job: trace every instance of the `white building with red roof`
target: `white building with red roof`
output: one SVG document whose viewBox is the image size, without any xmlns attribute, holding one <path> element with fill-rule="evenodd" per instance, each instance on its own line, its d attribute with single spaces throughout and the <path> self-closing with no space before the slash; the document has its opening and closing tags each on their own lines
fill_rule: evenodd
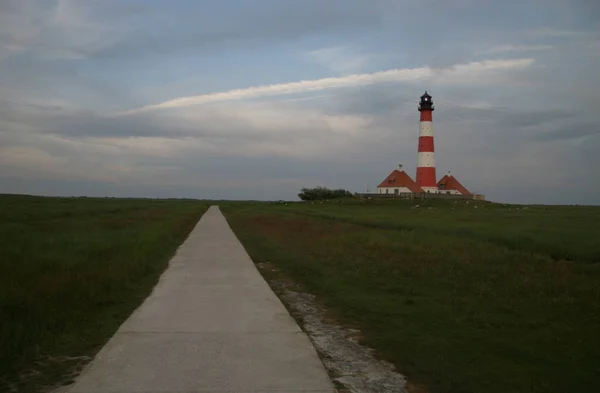
<svg viewBox="0 0 600 393">
<path fill-rule="evenodd" d="M 443 194 L 464 195 L 472 195 L 449 171 L 437 184 L 438 188 L 438 192 Z"/>
<path fill-rule="evenodd" d="M 400 164 L 399 169 L 395 170 L 389 175 L 377 186 L 377 194 L 392 194 L 415 193 L 423 193 L 424 191 L 402 168 Z"/>
</svg>

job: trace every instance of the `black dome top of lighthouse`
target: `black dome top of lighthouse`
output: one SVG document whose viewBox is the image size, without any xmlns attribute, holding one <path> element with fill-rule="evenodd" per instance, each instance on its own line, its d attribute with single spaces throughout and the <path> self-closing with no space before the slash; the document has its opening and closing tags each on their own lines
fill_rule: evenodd
<svg viewBox="0 0 600 393">
<path fill-rule="evenodd" d="M 432 97 L 425 90 L 425 93 L 419 98 L 421 99 L 419 103 L 419 111 L 425 110 L 429 110 L 433 111 L 434 109 L 432 99 Z"/>
</svg>

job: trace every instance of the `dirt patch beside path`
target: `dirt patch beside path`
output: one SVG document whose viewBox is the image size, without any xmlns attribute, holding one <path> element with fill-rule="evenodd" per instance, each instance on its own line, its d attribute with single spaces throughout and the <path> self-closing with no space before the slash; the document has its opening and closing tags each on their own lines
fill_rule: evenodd
<svg viewBox="0 0 600 393">
<path fill-rule="evenodd" d="M 283 278 L 269 262 L 256 264 L 268 279 L 269 284 L 304 330 L 310 337 L 331 377 L 340 393 L 407 393 L 407 383 L 404 377 L 395 371 L 392 364 L 375 358 L 372 349 L 359 344 L 360 331 L 341 326 L 327 316 L 327 311 L 316 303 L 314 295 L 302 293 L 294 283 Z M 416 392 L 411 387 L 410 391 Z"/>
</svg>

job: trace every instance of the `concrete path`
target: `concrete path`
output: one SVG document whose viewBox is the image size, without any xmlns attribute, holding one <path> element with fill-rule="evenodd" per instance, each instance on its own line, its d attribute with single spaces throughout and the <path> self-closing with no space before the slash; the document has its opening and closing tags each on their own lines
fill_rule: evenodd
<svg viewBox="0 0 600 393">
<path fill-rule="evenodd" d="M 66 392 L 73 393 L 175 392 L 180 393 L 207 392 L 249 392 L 260 393 L 295 392 L 334 393 L 334 388 L 311 342 L 298 326 L 261 276 L 217 207 L 213 205 L 204 215 L 173 258 L 151 295 L 123 324 L 71 387 Z"/>
</svg>

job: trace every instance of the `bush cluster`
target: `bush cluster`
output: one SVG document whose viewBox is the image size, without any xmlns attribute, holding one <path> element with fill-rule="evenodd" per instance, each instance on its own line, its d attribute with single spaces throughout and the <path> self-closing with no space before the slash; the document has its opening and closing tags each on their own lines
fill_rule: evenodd
<svg viewBox="0 0 600 393">
<path fill-rule="evenodd" d="M 301 200 L 306 201 L 325 200 L 339 198 L 348 197 L 352 197 L 353 195 L 350 191 L 342 189 L 338 189 L 332 190 L 328 188 L 324 187 L 317 187 L 313 188 L 302 188 L 298 196 Z"/>
</svg>

